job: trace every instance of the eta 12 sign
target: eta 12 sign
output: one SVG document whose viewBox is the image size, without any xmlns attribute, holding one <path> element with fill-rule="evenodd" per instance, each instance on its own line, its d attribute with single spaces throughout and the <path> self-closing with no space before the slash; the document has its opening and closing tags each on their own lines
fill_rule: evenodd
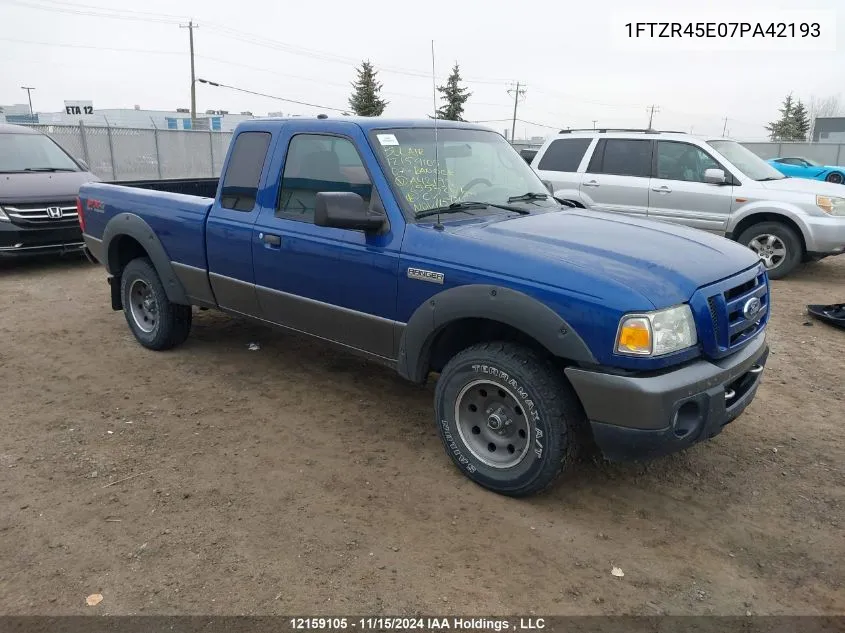
<svg viewBox="0 0 845 633">
<path fill-rule="evenodd" d="M 94 114 L 94 110 L 92 101 L 66 101 L 64 102 L 65 106 L 66 114 L 71 115 L 90 115 Z"/>
</svg>

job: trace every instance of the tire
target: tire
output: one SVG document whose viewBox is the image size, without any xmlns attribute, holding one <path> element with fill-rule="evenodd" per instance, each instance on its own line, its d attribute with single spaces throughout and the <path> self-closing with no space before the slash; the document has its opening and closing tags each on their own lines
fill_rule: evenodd
<svg viewBox="0 0 845 633">
<path fill-rule="evenodd" d="M 745 230 L 738 238 L 738 242 L 758 253 L 765 266 L 770 279 L 780 279 L 785 277 L 793 271 L 801 262 L 804 256 L 803 248 L 800 239 L 793 229 L 780 222 L 772 221 L 757 223 Z M 781 256 L 774 255 L 780 251 L 784 251 Z M 759 249 L 765 249 L 761 252 L 769 254 L 764 257 Z"/>
<path fill-rule="evenodd" d="M 443 368 L 435 389 L 435 411 L 439 434 L 447 453 L 465 476 L 486 489 L 510 497 L 523 497 L 539 493 L 551 485 L 576 460 L 576 447 L 581 444 L 579 433 L 588 426 L 576 395 L 556 366 L 531 350 L 509 342 L 475 344 L 454 356 Z"/>
<path fill-rule="evenodd" d="M 169 349 L 179 345 L 185 341 L 189 335 L 192 319 L 192 306 L 175 304 L 168 299 L 163 285 L 154 267 L 147 257 L 131 260 L 124 269 L 121 276 L 121 295 L 124 314 L 130 328 L 138 342 L 146 348 L 159 351 Z"/>
<path fill-rule="evenodd" d="M 825 180 L 829 182 L 837 184 L 841 184 L 845 182 L 845 178 L 842 173 L 838 172 L 832 172 L 828 174 Z"/>
</svg>

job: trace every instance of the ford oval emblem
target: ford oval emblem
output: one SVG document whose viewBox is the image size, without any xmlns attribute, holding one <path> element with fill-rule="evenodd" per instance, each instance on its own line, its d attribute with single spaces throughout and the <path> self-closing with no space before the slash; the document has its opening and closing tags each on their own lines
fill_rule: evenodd
<svg viewBox="0 0 845 633">
<path fill-rule="evenodd" d="M 760 299 L 756 297 L 752 297 L 745 303 L 742 309 L 743 316 L 748 320 L 752 320 L 760 311 L 762 307 Z"/>
</svg>

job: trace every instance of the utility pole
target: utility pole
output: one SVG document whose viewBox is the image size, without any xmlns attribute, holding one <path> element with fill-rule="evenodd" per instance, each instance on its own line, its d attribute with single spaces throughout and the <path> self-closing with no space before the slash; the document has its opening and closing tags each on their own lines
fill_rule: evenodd
<svg viewBox="0 0 845 633">
<path fill-rule="evenodd" d="M 514 105 L 512 126 L 511 137 L 511 142 L 515 141 L 515 128 L 517 112 L 517 108 L 518 102 L 520 97 L 524 95 L 526 91 L 524 87 L 520 87 L 520 83 L 517 81 L 515 89 L 508 90 L 508 94 L 513 94 L 514 98 Z"/>
<path fill-rule="evenodd" d="M 648 129 L 650 130 L 652 129 L 653 117 L 655 113 L 660 111 L 658 106 L 656 105 L 652 105 L 646 109 L 650 112 L 649 117 Z"/>
<path fill-rule="evenodd" d="M 31 91 L 36 89 L 33 87 L 21 86 L 21 88 L 27 91 L 28 95 L 30 114 L 31 117 L 35 116 L 34 115 L 31 97 Z"/>
<path fill-rule="evenodd" d="M 727 127 L 728 117 L 725 117 L 724 122 L 723 128 L 722 137 L 725 137 Z"/>
<path fill-rule="evenodd" d="M 194 122 L 196 119 L 196 89 L 194 54 L 194 45 L 193 30 L 200 27 L 198 25 L 194 24 L 191 19 L 187 25 L 180 25 L 180 28 L 187 28 L 189 32 L 190 60 L 191 74 L 191 110 L 192 128 Z"/>
</svg>

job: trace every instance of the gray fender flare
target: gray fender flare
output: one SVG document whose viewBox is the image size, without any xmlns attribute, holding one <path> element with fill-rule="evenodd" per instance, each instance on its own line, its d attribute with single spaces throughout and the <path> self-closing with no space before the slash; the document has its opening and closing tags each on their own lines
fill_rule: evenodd
<svg viewBox="0 0 845 633">
<path fill-rule="evenodd" d="M 519 291 L 494 285 L 479 284 L 454 287 L 436 294 L 415 310 L 403 331 L 399 345 L 398 365 L 397 370 L 403 377 L 414 382 L 423 382 L 428 374 L 427 362 L 431 346 L 437 336 L 449 323 L 466 318 L 479 318 L 497 321 L 515 328 L 536 340 L 555 356 L 586 364 L 596 364 L 596 360 L 583 340 L 563 318 L 543 303 Z"/>
<path fill-rule="evenodd" d="M 119 258 L 115 240 L 120 237 L 127 236 L 134 238 L 146 251 L 162 282 L 169 300 L 178 304 L 191 305 L 183 286 L 176 275 L 171 262 L 159 238 L 145 220 L 133 213 L 120 213 L 109 220 L 103 232 L 103 254 L 107 271 L 114 276 L 119 273 Z"/>
</svg>

